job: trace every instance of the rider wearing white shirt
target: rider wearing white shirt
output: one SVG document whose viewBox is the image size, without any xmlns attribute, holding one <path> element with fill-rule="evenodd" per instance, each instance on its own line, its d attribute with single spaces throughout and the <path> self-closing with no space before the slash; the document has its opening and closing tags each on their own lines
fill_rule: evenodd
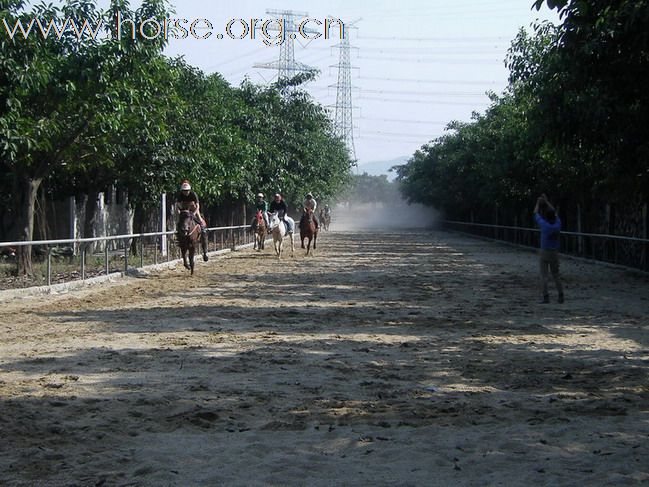
<svg viewBox="0 0 649 487">
<path fill-rule="evenodd" d="M 317 230 L 319 226 L 319 223 L 316 217 L 316 213 L 315 212 L 317 207 L 317 203 L 313 196 L 311 192 L 307 193 L 306 198 L 304 201 L 303 206 L 305 208 L 311 209 L 313 212 L 312 217 L 314 221 L 316 228 Z"/>
</svg>

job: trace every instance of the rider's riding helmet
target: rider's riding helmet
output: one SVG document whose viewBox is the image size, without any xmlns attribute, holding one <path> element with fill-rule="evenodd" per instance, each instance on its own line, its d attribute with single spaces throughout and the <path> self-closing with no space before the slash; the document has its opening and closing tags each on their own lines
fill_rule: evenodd
<svg viewBox="0 0 649 487">
<path fill-rule="evenodd" d="M 280 201 L 282 198 L 281 194 L 278 193 L 274 195 L 275 200 Z"/>
<path fill-rule="evenodd" d="M 257 196 L 258 198 L 262 198 L 262 199 L 264 198 L 264 194 L 262 193 L 258 193 Z"/>
<path fill-rule="evenodd" d="M 310 193 L 307 193 L 306 198 L 309 199 L 313 198 L 313 197 L 312 193 L 308 192 Z"/>
<path fill-rule="evenodd" d="M 182 190 L 180 191 L 189 191 L 191 190 L 191 186 L 189 180 L 186 179 L 182 181 L 180 189 Z"/>
</svg>

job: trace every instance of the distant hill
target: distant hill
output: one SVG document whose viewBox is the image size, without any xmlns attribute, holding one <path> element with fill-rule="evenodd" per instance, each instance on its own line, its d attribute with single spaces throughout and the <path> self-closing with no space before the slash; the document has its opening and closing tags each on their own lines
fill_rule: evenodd
<svg viewBox="0 0 649 487">
<path fill-rule="evenodd" d="M 359 174 L 366 173 L 374 176 L 381 175 L 387 175 L 389 181 L 396 179 L 396 172 L 390 172 L 389 169 L 394 166 L 406 164 L 410 156 L 405 156 L 387 161 L 376 161 L 357 165 Z"/>
</svg>

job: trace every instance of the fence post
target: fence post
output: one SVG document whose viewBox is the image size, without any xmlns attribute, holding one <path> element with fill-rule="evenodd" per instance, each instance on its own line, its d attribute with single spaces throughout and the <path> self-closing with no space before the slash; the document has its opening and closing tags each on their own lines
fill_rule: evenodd
<svg viewBox="0 0 649 487">
<path fill-rule="evenodd" d="M 128 244 L 128 240 L 125 240 L 124 243 L 124 273 L 126 274 L 128 271 L 128 249 L 129 245 Z"/>
<path fill-rule="evenodd" d="M 77 238 L 77 215 L 76 200 L 75 196 L 68 197 L 68 210 L 69 230 L 68 237 L 73 240 Z M 77 248 L 75 243 L 72 243 L 72 255 L 75 256 L 77 255 Z"/>
<path fill-rule="evenodd" d="M 577 232 L 581 234 L 582 232 L 582 215 L 581 204 L 577 204 Z M 584 249 L 584 245 L 583 236 L 580 235 L 577 240 L 577 251 L 578 255 L 583 257 Z"/>
<path fill-rule="evenodd" d="M 47 285 L 50 286 L 51 284 L 51 264 L 52 248 L 48 246 L 47 265 Z"/>
<path fill-rule="evenodd" d="M 85 273 L 86 249 L 88 247 L 84 244 L 82 244 L 81 259 L 81 275 L 82 281 L 85 281 Z"/>
<path fill-rule="evenodd" d="M 611 234 L 612 222 L 612 211 L 611 206 L 608 202 L 606 205 L 606 213 L 605 217 L 606 229 L 606 234 Z M 603 260 L 606 261 L 610 261 L 609 252 L 609 240 L 604 238 L 604 243 L 603 247 L 604 251 Z"/>
<path fill-rule="evenodd" d="M 107 276 L 108 276 L 110 271 L 109 266 L 109 257 L 108 246 L 108 242 L 106 242 L 106 244 L 104 248 L 105 270 L 106 277 Z"/>
<path fill-rule="evenodd" d="M 518 219 L 518 215 L 514 215 L 514 228 L 513 233 L 514 235 L 513 240 L 514 244 L 519 244 L 519 230 Z"/>
<path fill-rule="evenodd" d="M 642 214 L 643 218 L 643 231 L 642 238 L 646 240 L 649 239 L 649 210 L 648 205 L 646 202 L 643 206 Z M 642 257 L 644 265 L 644 270 L 649 272 L 649 243 L 645 242 L 643 246 L 643 255 Z"/>
<path fill-rule="evenodd" d="M 140 237 L 140 268 L 143 268 L 144 266 L 144 237 L 142 234 Z"/>
</svg>

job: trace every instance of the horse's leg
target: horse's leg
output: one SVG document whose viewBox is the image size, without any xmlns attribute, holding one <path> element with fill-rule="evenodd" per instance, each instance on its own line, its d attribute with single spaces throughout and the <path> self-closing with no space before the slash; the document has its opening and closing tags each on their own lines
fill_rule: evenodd
<svg viewBox="0 0 649 487">
<path fill-rule="evenodd" d="M 313 247 L 315 251 L 317 247 L 316 242 L 317 244 L 317 238 L 318 232 L 315 232 L 314 234 Z"/>
<path fill-rule="evenodd" d="M 194 261 L 195 255 L 195 250 L 194 246 L 191 246 L 189 250 L 189 260 L 191 275 L 193 275 L 194 271 L 194 267 L 195 259 Z"/>
<path fill-rule="evenodd" d="M 203 259 L 206 263 L 208 261 L 208 257 L 207 254 L 208 250 L 207 237 L 207 233 L 205 233 L 201 231 L 200 234 L 200 243 L 203 255 Z"/>
<path fill-rule="evenodd" d="M 291 257 L 294 257 L 294 244 L 293 233 L 290 233 L 289 236 L 291 244 Z"/>
<path fill-rule="evenodd" d="M 183 262 L 184 267 L 189 270 L 190 268 L 190 267 L 187 260 L 187 248 L 183 247 L 181 247 L 181 250 Z"/>
</svg>

